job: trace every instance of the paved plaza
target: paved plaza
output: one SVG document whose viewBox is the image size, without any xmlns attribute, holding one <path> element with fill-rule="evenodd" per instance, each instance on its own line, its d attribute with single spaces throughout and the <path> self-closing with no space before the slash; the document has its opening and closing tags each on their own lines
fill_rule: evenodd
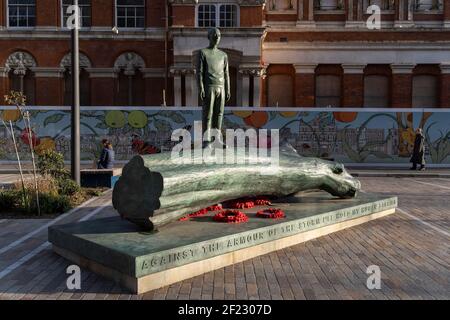
<svg viewBox="0 0 450 320">
<path fill-rule="evenodd" d="M 385 195 L 397 195 L 399 199 L 399 208 L 395 214 L 301 244 L 224 268 L 141 295 L 133 295 L 112 282 L 82 268 L 82 289 L 73 291 L 66 289 L 66 269 L 71 263 L 55 254 L 47 240 L 47 227 L 52 225 L 97 219 L 117 215 L 111 205 L 111 191 L 81 207 L 53 220 L 0 220 L 0 300 L 11 299 L 159 299 L 309 299 L 450 299 L 450 210 L 449 206 L 450 192 L 450 178 L 403 177 L 360 177 L 364 191 Z M 381 290 L 369 290 L 366 285 L 368 266 L 379 265 L 381 273 Z"/>
</svg>

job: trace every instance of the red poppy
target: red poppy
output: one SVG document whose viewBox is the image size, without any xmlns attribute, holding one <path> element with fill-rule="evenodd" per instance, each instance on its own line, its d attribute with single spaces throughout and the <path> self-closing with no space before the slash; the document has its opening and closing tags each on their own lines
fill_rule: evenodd
<svg viewBox="0 0 450 320">
<path fill-rule="evenodd" d="M 218 211 L 223 209 L 222 205 L 221 205 L 217 204 L 219 205 L 214 205 L 207 208 L 205 209 L 210 212 Z"/>
<path fill-rule="evenodd" d="M 239 209 L 253 208 L 255 205 L 253 201 L 248 199 L 242 199 L 238 200 L 234 200 L 226 203 L 228 208 Z"/>
<path fill-rule="evenodd" d="M 137 153 L 141 155 L 152 154 L 160 153 L 160 149 L 138 138 L 133 138 L 131 145 L 132 150 Z"/>
<path fill-rule="evenodd" d="M 196 212 L 189 214 L 188 215 L 181 218 L 177 221 L 186 221 L 190 219 L 191 218 L 202 216 L 208 213 L 208 210 L 205 208 Z"/>
<path fill-rule="evenodd" d="M 141 150 L 144 143 L 144 141 L 136 139 L 133 139 L 132 142 L 132 146 L 131 146 L 133 151 L 137 153 L 140 153 L 140 149 Z"/>
<path fill-rule="evenodd" d="M 254 202 L 256 206 L 270 206 L 272 204 L 270 200 L 266 198 L 257 198 Z"/>
<path fill-rule="evenodd" d="M 30 130 L 27 128 L 23 130 L 21 134 L 21 139 L 24 144 L 29 145 L 30 145 Z M 39 145 L 40 144 L 40 140 L 32 130 L 31 131 L 31 138 L 32 146 L 35 147 Z"/>
<path fill-rule="evenodd" d="M 243 213 L 243 212 L 236 210 L 226 210 L 220 212 L 214 216 L 213 220 L 217 222 L 232 223 L 236 223 L 236 224 L 240 223 L 244 223 L 248 221 L 248 216 Z"/>
<path fill-rule="evenodd" d="M 260 218 L 273 219 L 278 219 L 285 218 L 285 214 L 281 209 L 277 209 L 272 208 L 263 210 L 257 212 L 256 216 Z"/>
<path fill-rule="evenodd" d="M 151 145 L 149 145 L 145 146 L 141 151 L 140 154 L 155 154 L 160 152 L 161 151 L 157 148 Z"/>
</svg>

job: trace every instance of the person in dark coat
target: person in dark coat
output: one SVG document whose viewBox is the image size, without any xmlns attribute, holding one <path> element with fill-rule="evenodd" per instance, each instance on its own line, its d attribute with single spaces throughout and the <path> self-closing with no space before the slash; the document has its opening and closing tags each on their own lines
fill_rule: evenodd
<svg viewBox="0 0 450 320">
<path fill-rule="evenodd" d="M 417 164 L 420 164 L 421 166 L 420 170 L 425 170 L 425 140 L 422 129 L 418 128 L 416 131 L 415 141 L 414 146 L 413 153 L 410 161 L 414 165 L 409 169 L 412 170 L 416 170 L 417 168 Z"/>
<path fill-rule="evenodd" d="M 98 169 L 112 169 L 114 164 L 114 156 L 115 156 L 112 145 L 108 140 L 103 140 L 103 149 L 100 158 L 98 162 Z"/>
</svg>

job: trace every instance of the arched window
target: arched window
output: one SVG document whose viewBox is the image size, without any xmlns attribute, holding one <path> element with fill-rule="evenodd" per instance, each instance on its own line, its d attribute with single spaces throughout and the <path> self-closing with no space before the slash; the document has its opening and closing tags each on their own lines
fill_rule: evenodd
<svg viewBox="0 0 450 320">
<path fill-rule="evenodd" d="M 5 64 L 6 69 L 8 73 L 10 88 L 8 89 L 21 92 L 26 96 L 28 106 L 29 105 L 33 105 L 35 102 L 34 98 L 35 96 L 35 85 L 34 76 L 31 68 L 36 67 L 37 65 L 35 60 L 30 54 L 26 52 L 19 51 L 10 55 L 7 60 Z"/>
<path fill-rule="evenodd" d="M 267 76 L 267 85 L 268 107 L 294 107 L 294 98 L 293 94 L 294 80 L 292 75 L 286 74 L 272 74 Z"/>
<path fill-rule="evenodd" d="M 316 107 L 339 107 L 341 103 L 341 77 L 336 75 L 317 75 L 316 78 Z"/>
<path fill-rule="evenodd" d="M 415 75 L 413 78 L 413 92 L 412 103 L 414 108 L 432 108 L 438 106 L 438 78 L 433 75 Z"/>
<path fill-rule="evenodd" d="M 142 57 L 132 52 L 127 52 L 118 57 L 114 66 L 119 73 L 118 82 L 118 97 L 116 100 L 119 105 L 140 105 L 144 104 L 144 81 L 140 69 L 145 68 L 145 63 Z"/>
<path fill-rule="evenodd" d="M 389 88 L 389 77 L 382 75 L 369 75 L 365 76 L 364 83 L 364 107 L 381 107 L 385 108 L 389 107 L 390 103 Z"/>
<path fill-rule="evenodd" d="M 91 104 L 90 97 L 90 80 L 89 75 L 86 69 L 93 67 L 88 57 L 82 53 L 80 53 L 80 104 L 83 106 L 88 106 Z M 72 105 L 72 87 L 71 64 L 71 54 L 66 54 L 61 61 L 60 67 L 64 68 L 64 105 Z"/>
</svg>

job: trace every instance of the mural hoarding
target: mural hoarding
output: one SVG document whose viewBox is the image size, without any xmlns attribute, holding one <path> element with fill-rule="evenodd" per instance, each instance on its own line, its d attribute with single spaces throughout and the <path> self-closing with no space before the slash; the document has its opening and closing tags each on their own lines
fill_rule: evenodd
<svg viewBox="0 0 450 320">
<path fill-rule="evenodd" d="M 429 165 L 450 166 L 450 109 L 375 109 L 313 108 L 309 109 L 277 108 L 228 108 L 225 113 L 224 122 L 224 129 L 279 129 L 280 141 L 290 143 L 301 155 L 328 158 L 348 164 L 366 164 L 397 165 L 409 163 L 410 157 L 414 142 L 414 132 L 416 128 L 423 127 L 426 138 L 426 160 Z M 117 161 L 127 161 L 136 154 L 136 149 L 132 147 L 132 136 L 141 143 L 145 142 L 149 152 L 165 151 L 170 150 L 177 142 L 171 141 L 172 131 L 181 127 L 193 132 L 194 121 L 201 121 L 201 108 L 119 107 L 83 107 L 81 114 L 81 161 L 94 163 L 98 157 L 101 150 L 100 143 L 102 139 L 109 139 L 114 146 Z M 70 107 L 29 107 L 37 153 L 53 150 L 63 153 L 66 160 L 70 161 Z M 12 107 L 0 107 L 2 117 L 8 124 L 11 119 L 23 160 L 29 158 L 27 146 L 27 135 L 20 114 Z M 15 160 L 14 146 L 6 128 L 0 122 L 0 162 L 11 162 Z"/>
</svg>

